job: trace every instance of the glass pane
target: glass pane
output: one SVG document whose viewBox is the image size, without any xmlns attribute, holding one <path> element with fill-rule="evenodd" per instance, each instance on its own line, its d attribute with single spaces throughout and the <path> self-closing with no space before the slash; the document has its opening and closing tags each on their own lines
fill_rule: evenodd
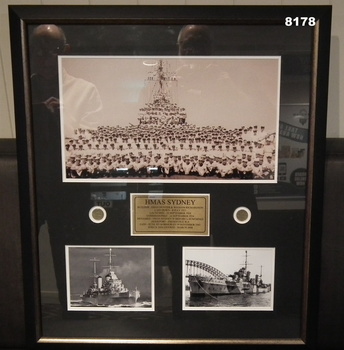
<svg viewBox="0 0 344 350">
<path fill-rule="evenodd" d="M 240 25 L 234 24 L 208 25 L 205 36 L 203 26 L 194 38 L 179 38 L 183 25 L 121 25 L 97 24 L 90 25 L 62 24 L 58 30 L 52 25 L 39 28 L 30 24 L 30 56 L 37 202 L 39 229 L 43 337 L 171 339 L 214 338 L 298 338 L 300 334 L 303 275 L 303 250 L 309 128 L 309 112 L 313 27 L 292 28 L 281 25 Z M 258 58 L 279 57 L 281 63 L 280 96 L 270 104 L 277 104 L 277 121 L 271 142 L 275 144 L 273 151 L 276 163 L 272 171 L 273 184 L 238 176 L 239 182 L 233 181 L 233 172 L 223 182 L 218 172 L 203 174 L 199 171 L 185 181 L 185 174 L 175 173 L 167 177 L 161 172 L 147 176 L 148 165 L 141 173 L 124 174 L 76 178 L 68 174 L 65 141 L 85 149 L 92 136 L 81 124 L 74 136 L 63 137 L 61 120 L 60 91 L 64 92 L 58 79 L 58 55 L 69 55 L 73 61 L 73 56 L 120 56 L 121 63 L 139 56 L 160 58 L 153 62 L 178 62 L 182 53 L 198 56 L 184 59 L 193 66 L 200 62 L 212 65 L 235 57 L 241 70 L 245 60 L 257 62 Z M 209 195 L 210 230 L 204 237 L 159 235 L 132 236 L 131 194 L 145 194 L 148 198 L 166 200 L 169 194 L 176 194 L 179 200 L 201 194 Z M 192 134 L 197 126 L 185 119 L 177 100 L 173 114 L 167 116 L 176 123 L 162 122 L 162 112 L 171 113 L 172 102 L 165 97 L 165 104 L 159 106 L 148 100 L 140 105 L 149 108 L 150 121 L 143 123 L 138 110 L 136 124 L 123 123 L 120 127 L 112 126 L 109 131 L 118 153 L 120 144 L 128 146 L 119 130 L 134 125 L 137 135 L 154 128 L 155 133 L 161 126 L 161 134 L 182 129 L 185 134 Z M 240 138 L 229 143 L 230 153 L 225 153 L 225 158 L 233 158 L 233 146 L 251 150 L 270 138 L 261 127 L 260 107 L 257 103 L 255 123 L 239 130 Z M 242 111 L 253 97 L 248 87 L 263 95 L 268 85 L 259 85 L 260 70 L 252 65 L 252 74 L 243 73 L 241 82 L 245 88 L 240 94 L 228 93 L 228 85 L 216 86 L 224 103 L 233 98 L 242 99 Z M 83 108 L 93 98 L 91 84 L 79 81 L 93 75 L 85 69 L 84 76 L 71 77 L 76 108 Z M 201 297 L 194 296 L 193 285 L 215 278 L 221 284 L 210 283 L 217 291 Z M 195 94 L 204 94 L 197 100 L 211 111 L 218 107 L 210 96 L 212 88 L 201 92 L 198 85 L 191 90 Z M 107 74 L 99 70 L 111 97 L 111 86 L 118 78 L 125 79 L 125 74 Z M 261 288 L 259 293 L 244 293 L 244 286 L 236 293 L 228 293 L 238 287 L 235 277 L 245 282 L 248 290 Z M 228 111 L 227 132 L 237 128 L 238 116 Z M 215 116 L 209 115 L 209 122 L 202 117 L 199 121 L 206 130 L 211 130 Z M 236 82 L 238 72 L 234 69 L 227 79 Z M 161 228 L 164 214 L 160 213 L 160 221 L 149 220 Z M 160 76 L 154 83 L 162 85 L 167 81 Z M 170 152 L 175 141 L 168 139 L 166 143 Z M 166 202 L 154 203 L 168 211 Z M 199 71 L 200 78 L 208 72 L 206 67 Z M 219 288 L 224 286 L 227 292 L 220 296 Z M 106 126 L 97 120 L 97 130 Z M 197 274 L 211 274 L 202 280 Z M 189 268 L 199 268 L 200 272 L 190 272 Z M 252 137 L 250 143 L 245 136 L 248 132 Z M 120 111 L 113 108 L 114 119 Z M 227 267 L 222 265 L 223 259 L 228 259 Z M 166 219 L 170 223 L 176 224 L 178 220 Z M 159 63 L 153 73 L 159 74 Z M 117 292 L 109 292 L 116 284 Z M 109 99 L 101 101 L 103 108 Z M 177 203 L 171 209 L 178 210 Z M 262 138 L 253 138 L 258 133 Z"/>
</svg>

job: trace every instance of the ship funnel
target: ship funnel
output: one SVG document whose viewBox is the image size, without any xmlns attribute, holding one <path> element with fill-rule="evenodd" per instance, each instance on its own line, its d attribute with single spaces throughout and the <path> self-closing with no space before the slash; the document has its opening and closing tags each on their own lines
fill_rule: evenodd
<svg viewBox="0 0 344 350">
<path fill-rule="evenodd" d="M 101 288 L 102 286 L 102 277 L 100 276 L 98 276 L 97 280 L 97 284 L 98 288 Z"/>
</svg>

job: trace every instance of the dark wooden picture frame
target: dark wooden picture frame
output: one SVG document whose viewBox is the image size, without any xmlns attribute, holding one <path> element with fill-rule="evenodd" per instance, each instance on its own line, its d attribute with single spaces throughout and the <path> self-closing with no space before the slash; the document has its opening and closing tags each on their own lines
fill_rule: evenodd
<svg viewBox="0 0 344 350">
<path fill-rule="evenodd" d="M 321 242 L 321 224 L 326 124 L 331 14 L 331 6 L 9 6 L 12 51 L 20 197 L 20 207 L 25 284 L 26 312 L 28 331 L 28 345 L 34 347 L 42 343 L 88 344 L 170 344 L 275 345 L 314 346 L 316 337 L 316 320 L 319 289 L 319 266 Z M 59 118 L 42 118 L 41 108 L 47 104 L 34 104 L 38 86 L 32 83 L 34 46 L 30 38 L 35 28 L 43 24 L 56 25 L 63 29 L 78 55 L 179 55 L 176 47 L 179 31 L 189 24 L 211 27 L 214 39 L 213 52 L 217 55 L 279 55 L 282 62 L 281 107 L 278 182 L 274 184 L 153 184 L 111 184 L 63 183 L 61 177 Z M 70 245 L 110 246 L 115 245 L 154 246 L 156 310 L 148 314 L 96 312 L 67 312 L 65 301 L 66 273 L 64 255 L 65 247 Z M 243 312 L 239 311 L 182 311 L 182 248 L 197 247 L 271 247 L 275 252 L 274 306 L 272 311 Z M 165 193 L 210 193 L 210 237 L 130 237 L 130 193 Z M 53 306 L 46 300 L 41 289 L 42 281 L 48 277 L 39 267 L 46 262 L 41 255 L 38 235 L 42 224 L 48 224 L 59 299 Z M 99 204 L 99 200 L 111 204 L 105 220 L 98 223 L 88 218 L 89 210 Z M 240 208 L 247 208 L 250 215 L 248 223 L 232 216 Z M 37 55 L 58 55 L 56 45 Z M 94 193 L 103 193 L 96 204 Z"/>
</svg>

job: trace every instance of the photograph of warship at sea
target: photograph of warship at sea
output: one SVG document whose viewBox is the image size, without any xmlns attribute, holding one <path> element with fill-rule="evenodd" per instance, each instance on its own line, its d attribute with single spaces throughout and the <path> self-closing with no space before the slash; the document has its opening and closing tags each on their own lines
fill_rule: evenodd
<svg viewBox="0 0 344 350">
<path fill-rule="evenodd" d="M 280 56 L 252 56 L 173 57 L 61 56 L 59 60 L 62 165 L 64 182 L 231 182 L 276 183 L 277 179 L 280 91 Z"/>
<path fill-rule="evenodd" d="M 274 287 L 275 248 L 248 248 L 208 247 L 183 247 L 183 310 L 208 310 L 219 311 L 224 310 L 231 311 L 273 311 Z"/>
<path fill-rule="evenodd" d="M 66 263 L 67 293 L 68 311 L 154 311 L 154 246 L 66 246 Z"/>
</svg>

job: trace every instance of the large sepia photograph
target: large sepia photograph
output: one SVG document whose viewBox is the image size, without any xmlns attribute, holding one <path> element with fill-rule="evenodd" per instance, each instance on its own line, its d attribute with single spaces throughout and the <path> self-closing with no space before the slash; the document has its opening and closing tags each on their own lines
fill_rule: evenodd
<svg viewBox="0 0 344 350">
<path fill-rule="evenodd" d="M 247 248 L 209 247 L 183 247 L 183 310 L 192 311 L 202 310 L 223 311 L 273 311 L 274 289 L 274 280 L 275 248 Z"/>
<path fill-rule="evenodd" d="M 178 57 L 172 56 L 158 57 L 88 56 L 59 56 L 59 85 L 61 100 L 61 133 L 63 180 L 67 182 L 225 182 L 252 182 L 256 183 L 277 182 L 280 84 L 280 56 L 251 56 Z"/>
<path fill-rule="evenodd" d="M 154 311 L 154 247 L 150 246 L 66 246 L 66 255 L 67 300 L 68 311 Z"/>
</svg>

